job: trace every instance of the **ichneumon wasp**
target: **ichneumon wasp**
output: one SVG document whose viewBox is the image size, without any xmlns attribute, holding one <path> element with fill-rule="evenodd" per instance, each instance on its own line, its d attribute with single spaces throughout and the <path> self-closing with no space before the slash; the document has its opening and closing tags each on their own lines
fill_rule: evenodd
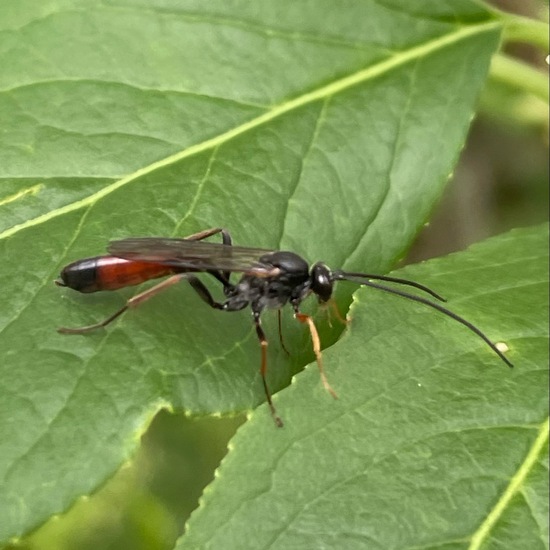
<svg viewBox="0 0 550 550">
<path fill-rule="evenodd" d="M 304 259 L 295 253 L 233 246 L 229 232 L 220 228 L 213 228 L 182 238 L 130 238 L 110 242 L 107 255 L 78 260 L 64 267 L 56 283 L 84 293 L 118 289 L 161 277 L 169 278 L 129 299 L 123 307 L 101 322 L 80 328 L 60 328 L 59 332 L 69 334 L 81 334 L 106 326 L 127 310 L 135 307 L 173 285 L 185 280 L 210 307 L 224 311 L 238 311 L 250 306 L 254 325 L 261 348 L 261 362 L 260 371 L 267 401 L 276 424 L 282 426 L 282 421 L 276 412 L 266 379 L 267 367 L 267 339 L 261 324 L 260 316 L 264 309 L 280 309 L 288 303 L 293 308 L 295 319 L 308 326 L 316 359 L 324 387 L 336 397 L 325 375 L 322 360 L 320 340 L 312 317 L 300 311 L 300 304 L 313 293 L 321 304 L 331 301 L 334 285 L 338 281 L 348 281 L 402 297 L 431 307 L 465 326 L 479 337 L 509 366 L 513 366 L 503 353 L 479 328 L 435 301 L 383 284 L 388 283 L 413 287 L 440 301 L 445 301 L 440 295 L 423 285 L 413 281 L 387 276 L 330 269 L 321 261 L 310 267 Z M 225 299 L 218 302 L 197 275 L 205 272 L 221 283 Z M 220 233 L 222 237 L 222 243 L 205 242 L 204 239 Z M 230 279 L 233 272 L 243 274 L 235 284 Z"/>
</svg>

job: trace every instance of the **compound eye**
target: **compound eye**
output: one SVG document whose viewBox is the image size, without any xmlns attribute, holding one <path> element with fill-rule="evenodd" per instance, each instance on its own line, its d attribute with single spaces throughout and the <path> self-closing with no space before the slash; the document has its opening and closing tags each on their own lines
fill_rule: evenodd
<svg viewBox="0 0 550 550">
<path fill-rule="evenodd" d="M 314 265 L 311 271 L 311 289 L 318 297 L 320 302 L 327 302 L 331 297 L 333 289 L 333 283 L 330 270 L 325 264 L 319 263 Z"/>
</svg>

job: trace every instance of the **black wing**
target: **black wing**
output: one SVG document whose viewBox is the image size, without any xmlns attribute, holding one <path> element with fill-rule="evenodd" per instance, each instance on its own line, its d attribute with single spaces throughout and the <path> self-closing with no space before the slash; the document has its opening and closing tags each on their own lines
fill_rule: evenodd
<svg viewBox="0 0 550 550">
<path fill-rule="evenodd" d="M 259 276 L 273 276 L 279 271 L 271 265 L 259 261 L 262 256 L 274 252 L 269 250 L 226 245 L 201 241 L 172 238 L 157 238 L 145 237 L 143 238 L 131 238 L 109 242 L 108 250 L 109 254 L 128 260 L 149 262 L 201 271 L 215 270 L 241 272 Z"/>
</svg>

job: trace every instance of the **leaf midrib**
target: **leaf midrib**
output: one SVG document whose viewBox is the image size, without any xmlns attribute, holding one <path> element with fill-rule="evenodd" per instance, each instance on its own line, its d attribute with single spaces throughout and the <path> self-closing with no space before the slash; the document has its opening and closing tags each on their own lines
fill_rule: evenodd
<svg viewBox="0 0 550 550">
<path fill-rule="evenodd" d="M 547 418 L 540 426 L 539 433 L 528 452 L 523 462 L 516 473 L 511 479 L 505 491 L 485 519 L 480 525 L 477 531 L 471 536 L 471 543 L 467 550 L 478 550 L 488 538 L 495 525 L 505 511 L 515 495 L 520 491 L 527 477 L 532 470 L 542 451 L 548 443 L 549 419 Z"/>
<path fill-rule="evenodd" d="M 492 22 L 481 25 L 461 28 L 455 32 L 433 40 L 397 54 L 391 58 L 342 78 L 324 86 L 283 103 L 275 107 L 270 111 L 250 120 L 215 137 L 204 141 L 142 168 L 83 199 L 68 204 L 62 207 L 12 227 L 0 233 L 0 239 L 7 238 L 20 231 L 32 226 L 39 225 L 51 219 L 93 204 L 122 187 L 156 170 L 203 152 L 211 148 L 215 148 L 251 130 L 269 122 L 291 111 L 342 92 L 352 87 L 373 79 L 411 61 L 421 58 L 452 44 L 476 35 L 495 30 L 501 27 L 500 22 Z"/>
</svg>

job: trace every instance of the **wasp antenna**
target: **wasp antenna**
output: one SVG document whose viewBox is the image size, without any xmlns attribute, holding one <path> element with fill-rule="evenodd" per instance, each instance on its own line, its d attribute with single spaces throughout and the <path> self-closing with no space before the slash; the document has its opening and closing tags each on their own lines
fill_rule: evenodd
<svg viewBox="0 0 550 550">
<path fill-rule="evenodd" d="M 447 300 L 437 293 L 428 287 L 417 282 L 405 279 L 387 276 L 371 274 L 339 271 L 335 271 L 333 275 L 334 280 L 347 280 L 364 284 L 364 280 L 370 280 L 368 279 L 379 280 L 414 287 L 430 295 L 439 301 L 446 302 Z"/>
<path fill-rule="evenodd" d="M 423 297 L 418 296 L 369 281 L 356 281 L 362 285 L 370 287 L 414 301 L 430 307 L 440 312 L 465 326 L 478 336 L 512 369 L 513 365 L 500 349 L 476 326 L 462 317 L 437 303 L 431 301 Z M 351 277 L 349 280 L 354 281 Z"/>
</svg>

